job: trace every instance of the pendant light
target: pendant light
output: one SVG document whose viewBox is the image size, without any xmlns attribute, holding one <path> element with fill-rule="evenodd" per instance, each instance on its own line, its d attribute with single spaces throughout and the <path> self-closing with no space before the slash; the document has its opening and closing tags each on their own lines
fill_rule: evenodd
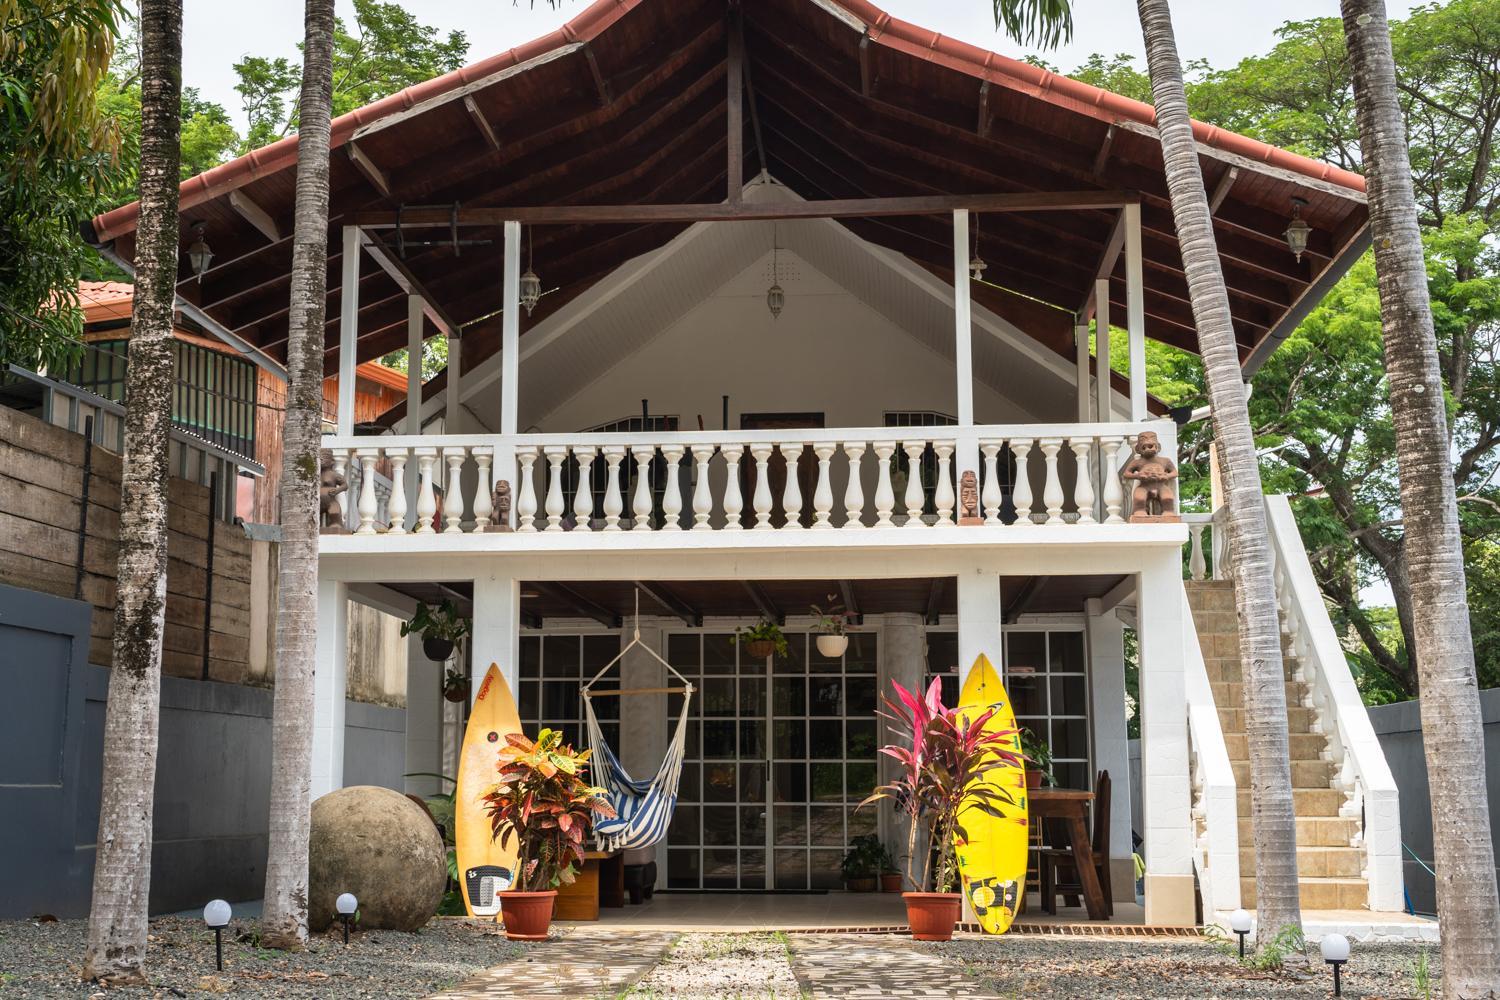
<svg viewBox="0 0 1500 1000">
<path fill-rule="evenodd" d="M 525 272 L 521 275 L 519 283 L 519 302 L 526 310 L 529 317 L 541 297 L 541 282 L 532 265 L 534 261 L 532 242 L 532 231 L 529 226 L 527 230 L 528 252 L 528 266 Z"/>
<path fill-rule="evenodd" d="M 1291 201 L 1292 205 L 1292 218 L 1284 234 L 1289 248 L 1294 254 L 1296 261 L 1300 264 L 1301 257 L 1307 248 L 1312 227 L 1300 216 L 1301 209 L 1309 203 L 1301 197 L 1293 197 Z"/>
<path fill-rule="evenodd" d="M 773 262 L 772 285 L 767 289 L 766 298 L 767 306 L 774 319 L 778 318 L 783 309 L 785 297 L 784 291 L 779 284 L 778 275 L 778 245 L 776 224 L 773 222 Z"/>
<path fill-rule="evenodd" d="M 983 281 L 983 273 L 987 267 L 986 262 L 979 256 L 979 219 L 977 213 L 973 218 L 973 255 L 969 264 L 969 270 L 974 281 Z"/>
</svg>

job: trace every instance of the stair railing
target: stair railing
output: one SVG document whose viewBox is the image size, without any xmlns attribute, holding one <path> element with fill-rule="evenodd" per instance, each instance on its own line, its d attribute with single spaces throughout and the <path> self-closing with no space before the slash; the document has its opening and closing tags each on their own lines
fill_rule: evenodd
<svg viewBox="0 0 1500 1000">
<path fill-rule="evenodd" d="M 1184 638 L 1185 693 L 1188 712 L 1190 768 L 1195 845 L 1193 853 L 1205 918 L 1211 921 L 1212 912 L 1237 909 L 1240 903 L 1237 787 L 1211 686 L 1185 588 L 1182 593 L 1185 627 Z"/>
<path fill-rule="evenodd" d="M 1298 679 L 1307 683 L 1314 712 L 1314 727 L 1328 738 L 1327 757 L 1338 767 L 1334 783 L 1347 796 L 1339 814 L 1360 820 L 1360 831 L 1350 845 L 1365 850 L 1364 878 L 1368 881 L 1370 910 L 1395 911 L 1403 908 L 1400 829 L 1397 788 L 1348 665 L 1344 650 L 1330 619 L 1287 497 L 1275 495 L 1266 497 L 1269 534 L 1272 542 L 1276 587 L 1284 625 L 1298 663 Z"/>
</svg>

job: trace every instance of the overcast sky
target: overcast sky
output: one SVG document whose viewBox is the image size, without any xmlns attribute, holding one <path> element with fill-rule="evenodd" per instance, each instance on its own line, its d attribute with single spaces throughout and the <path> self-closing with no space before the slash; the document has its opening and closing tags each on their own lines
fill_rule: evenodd
<svg viewBox="0 0 1500 1000">
<path fill-rule="evenodd" d="M 302 29 L 300 0 L 254 0 L 250 7 L 213 0 L 185 0 L 184 84 L 198 87 L 205 98 L 222 104 L 242 127 L 244 123 L 231 65 L 247 54 L 295 56 Z M 1337 0 L 1178 0 L 1174 8 L 1179 47 L 1184 59 L 1207 58 L 1214 66 L 1225 66 L 1272 47 L 1275 29 L 1288 20 L 1337 15 Z M 547 33 L 585 8 L 587 0 L 562 0 L 558 11 L 539 1 L 533 10 L 525 0 L 514 5 L 508 0 L 406 0 L 405 6 L 426 23 L 445 31 L 456 29 L 466 32 L 473 61 Z M 1077 27 L 1073 43 L 1045 58 L 1067 72 L 1093 52 L 1144 54 L 1134 4 L 1128 0 L 1074 0 Z M 995 31 L 988 0 L 876 0 L 894 16 L 986 48 L 1012 55 L 1023 54 L 1017 45 Z M 1401 0 L 1388 0 L 1390 15 L 1401 18 L 1415 4 Z M 338 12 L 350 24 L 353 20 L 353 0 L 338 0 Z"/>
</svg>

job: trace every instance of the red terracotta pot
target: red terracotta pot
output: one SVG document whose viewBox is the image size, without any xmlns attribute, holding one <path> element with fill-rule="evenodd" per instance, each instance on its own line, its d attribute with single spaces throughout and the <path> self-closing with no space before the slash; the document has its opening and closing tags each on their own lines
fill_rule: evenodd
<svg viewBox="0 0 1500 1000">
<path fill-rule="evenodd" d="M 914 940 L 933 941 L 949 941 L 960 916 L 961 896 L 956 893 L 904 892 L 903 897 L 906 904 L 910 929 Z"/>
<path fill-rule="evenodd" d="M 881 891 L 891 893 L 902 891 L 903 885 L 903 876 L 898 873 L 883 873 L 880 877 Z"/>
<path fill-rule="evenodd" d="M 1029 791 L 1042 787 L 1044 775 L 1041 770 L 1033 766 L 1028 766 L 1025 771 L 1026 786 Z"/>
<path fill-rule="evenodd" d="M 536 892 L 507 891 L 500 893 L 502 916 L 506 937 L 511 940 L 534 941 L 546 941 L 557 895 L 556 889 Z"/>
</svg>

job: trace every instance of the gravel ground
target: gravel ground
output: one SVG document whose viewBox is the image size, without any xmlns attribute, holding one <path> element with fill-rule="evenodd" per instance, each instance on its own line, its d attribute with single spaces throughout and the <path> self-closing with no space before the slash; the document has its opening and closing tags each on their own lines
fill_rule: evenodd
<svg viewBox="0 0 1500 1000">
<path fill-rule="evenodd" d="M 1089 998 L 1093 1000 L 1151 1000 L 1192 997 L 1196 1000 L 1252 1000 L 1287 997 L 1313 998 L 1332 996 L 1332 977 L 1314 948 L 1306 973 L 1270 973 L 1242 966 L 1230 946 L 1203 940 L 1099 939 L 1015 936 L 999 939 L 964 938 L 928 947 L 963 966 L 985 989 L 1005 997 L 1036 998 Z M 1352 1000 L 1426 1000 L 1442 996 L 1437 983 L 1439 967 L 1437 947 L 1427 946 L 1433 992 L 1418 988 L 1416 970 L 1424 946 L 1412 944 L 1356 944 L 1343 974 L 1343 996 Z"/>
<path fill-rule="evenodd" d="M 682 935 L 664 960 L 637 984 L 627 996 L 641 1000 L 672 998 L 679 1000 L 729 1000 L 736 998 L 763 1000 L 795 1000 L 804 996 L 792 972 L 786 938 L 779 934 L 717 934 L 696 933 Z"/>
<path fill-rule="evenodd" d="M 87 924 L 81 920 L 41 923 L 29 921 L 0 922 L 0 997 L 93 998 L 195 997 L 358 998 L 418 998 L 458 982 L 483 969 L 525 954 L 525 946 L 506 941 L 495 925 L 442 919 L 414 934 L 382 930 L 353 933 L 346 949 L 339 933 L 313 937 L 305 953 L 291 954 L 258 949 L 253 938 L 254 923 L 235 920 L 224 934 L 224 973 L 214 972 L 214 935 L 199 921 L 167 916 L 150 922 L 147 969 L 151 987 L 107 989 L 80 981 Z"/>
</svg>

